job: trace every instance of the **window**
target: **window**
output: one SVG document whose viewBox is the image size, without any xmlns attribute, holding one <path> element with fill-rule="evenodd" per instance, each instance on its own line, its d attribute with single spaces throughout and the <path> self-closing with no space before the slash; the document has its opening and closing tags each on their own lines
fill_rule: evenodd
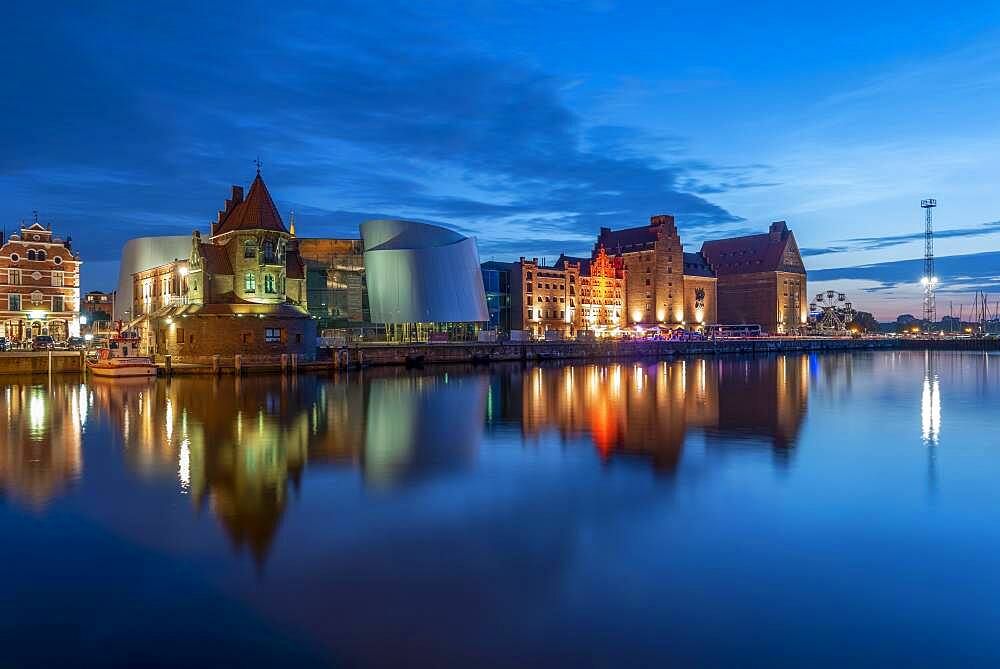
<svg viewBox="0 0 1000 669">
<path fill-rule="evenodd" d="M 52 273 L 51 282 L 53 286 L 64 286 L 64 279 L 63 272 L 59 271 L 53 271 Z"/>
<path fill-rule="evenodd" d="M 37 260 L 42 261 L 46 260 L 46 252 L 43 250 L 39 250 L 37 253 Z"/>
<path fill-rule="evenodd" d="M 17 285 L 21 283 L 21 275 L 20 270 L 8 269 L 8 283 L 12 285 Z"/>
<path fill-rule="evenodd" d="M 61 265 L 62 263 L 62 259 L 60 256 L 56 256 L 53 260 L 53 262 L 57 265 Z"/>
<path fill-rule="evenodd" d="M 36 258 L 36 252 L 33 250 L 29 250 L 27 254 L 27 259 L 31 261 L 35 260 Z"/>
<path fill-rule="evenodd" d="M 52 312 L 60 312 L 64 311 L 64 297 L 60 295 L 52 296 Z"/>
<path fill-rule="evenodd" d="M 296 336 L 296 342 L 297 344 L 301 344 L 303 340 L 303 336 L 301 333 L 297 333 Z"/>
<path fill-rule="evenodd" d="M 249 239 L 244 242 L 244 259 L 252 259 L 256 258 L 257 253 L 255 240 Z"/>
<path fill-rule="evenodd" d="M 21 311 L 21 295 L 17 294 L 9 294 L 8 299 L 9 311 Z"/>
<path fill-rule="evenodd" d="M 265 240 L 262 245 L 262 249 L 263 259 L 265 263 L 272 264 L 274 263 L 274 244 L 269 240 Z"/>
<path fill-rule="evenodd" d="M 270 343 L 277 343 L 281 341 L 282 337 L 282 330 L 279 328 L 265 328 L 265 342 Z"/>
<path fill-rule="evenodd" d="M 251 344 L 253 340 L 252 333 L 248 332 L 242 332 L 241 337 L 242 345 L 247 346 Z"/>
<path fill-rule="evenodd" d="M 265 292 L 270 294 L 275 292 L 275 285 L 274 276 L 270 274 L 266 274 L 264 277 L 264 288 Z"/>
<path fill-rule="evenodd" d="M 17 262 L 21 259 L 20 258 L 19 254 L 15 253 L 11 254 L 11 259 L 13 262 Z"/>
<path fill-rule="evenodd" d="M 176 344 L 184 344 L 185 340 L 185 334 L 183 328 L 176 328 Z"/>
<path fill-rule="evenodd" d="M 533 317 L 533 309 L 529 308 L 527 311 L 527 315 L 529 319 L 532 319 Z"/>
<path fill-rule="evenodd" d="M 245 293 L 255 293 L 256 289 L 256 280 L 255 273 L 251 272 L 247 272 L 245 276 Z"/>
</svg>

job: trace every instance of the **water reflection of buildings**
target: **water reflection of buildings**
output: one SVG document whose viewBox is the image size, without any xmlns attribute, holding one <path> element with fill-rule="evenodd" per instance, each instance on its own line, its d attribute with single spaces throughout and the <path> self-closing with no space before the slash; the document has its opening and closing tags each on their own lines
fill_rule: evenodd
<svg viewBox="0 0 1000 669">
<path fill-rule="evenodd" d="M 122 438 L 126 463 L 143 477 L 175 477 L 180 490 L 191 495 L 197 508 L 208 508 L 217 516 L 236 548 L 247 547 L 259 562 L 265 558 L 288 504 L 298 490 L 305 467 L 336 463 L 357 464 L 369 486 L 386 487 L 471 461 L 481 433 L 487 383 L 484 377 L 389 374 L 380 378 L 353 376 L 332 384 L 318 377 L 219 379 L 175 379 L 170 382 L 146 382 L 133 386 L 94 384 L 96 403 L 114 419 Z"/>
<path fill-rule="evenodd" d="M 784 356 L 762 359 L 687 359 L 647 364 L 611 364 L 529 369 L 522 378 L 522 429 L 526 436 L 536 436 L 553 428 L 565 439 L 589 437 L 604 459 L 620 454 L 649 456 L 658 470 L 671 471 L 677 468 L 689 429 L 704 433 L 707 444 L 718 447 L 731 442 L 733 437 L 768 442 L 777 454 L 787 453 L 794 445 L 805 414 L 808 397 L 808 359 L 804 356 Z"/>
<path fill-rule="evenodd" d="M 0 429 L 0 494 L 38 511 L 80 477 L 82 468 L 81 435 L 88 416 L 88 395 L 85 387 L 76 385 L 57 385 L 51 389 L 41 384 L 11 384 L 0 389 L 0 413 L 3 417 L 3 425 Z"/>
</svg>

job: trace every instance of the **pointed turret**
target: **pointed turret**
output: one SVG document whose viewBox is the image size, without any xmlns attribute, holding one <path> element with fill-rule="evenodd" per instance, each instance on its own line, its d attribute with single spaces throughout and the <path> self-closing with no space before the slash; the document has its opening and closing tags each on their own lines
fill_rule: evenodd
<svg viewBox="0 0 1000 669">
<path fill-rule="evenodd" d="M 222 213 L 221 219 L 214 227 L 213 235 L 219 235 L 238 230 L 270 230 L 288 233 L 261 176 L 259 170 L 245 198 L 238 202 L 234 202 L 227 207 L 227 211 Z M 234 196 L 232 200 L 236 200 L 237 187 L 234 187 Z"/>
</svg>

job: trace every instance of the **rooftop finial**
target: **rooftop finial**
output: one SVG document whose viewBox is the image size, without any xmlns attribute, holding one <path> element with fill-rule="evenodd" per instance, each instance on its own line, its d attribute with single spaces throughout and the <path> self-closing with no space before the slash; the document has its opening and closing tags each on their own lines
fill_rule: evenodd
<svg viewBox="0 0 1000 669">
<path fill-rule="evenodd" d="M 255 159 L 254 164 L 256 165 L 257 175 L 259 176 L 261 171 L 262 163 L 259 157 L 259 156 Z"/>
<path fill-rule="evenodd" d="M 33 213 L 33 224 L 37 225 L 39 222 L 39 217 L 38 210 L 34 208 Z"/>
<path fill-rule="evenodd" d="M 293 208 L 289 213 L 290 228 L 290 232 L 291 236 L 295 237 L 295 213 Z"/>
</svg>

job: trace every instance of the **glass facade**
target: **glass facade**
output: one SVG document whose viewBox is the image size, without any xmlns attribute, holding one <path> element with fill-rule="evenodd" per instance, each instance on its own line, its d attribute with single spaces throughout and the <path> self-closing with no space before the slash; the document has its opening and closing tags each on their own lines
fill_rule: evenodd
<svg viewBox="0 0 1000 669">
<path fill-rule="evenodd" d="M 305 263 L 306 275 L 307 305 L 309 313 L 317 318 L 319 329 L 351 328 L 369 323 L 370 319 L 363 251 L 360 240 L 342 239 L 313 239 L 305 238 L 298 240 L 299 249 Z"/>
<path fill-rule="evenodd" d="M 512 263 L 489 261 L 481 264 L 481 269 L 489 318 L 487 329 L 497 331 L 503 334 L 509 334 L 511 327 L 511 309 L 510 280 Z"/>
</svg>

